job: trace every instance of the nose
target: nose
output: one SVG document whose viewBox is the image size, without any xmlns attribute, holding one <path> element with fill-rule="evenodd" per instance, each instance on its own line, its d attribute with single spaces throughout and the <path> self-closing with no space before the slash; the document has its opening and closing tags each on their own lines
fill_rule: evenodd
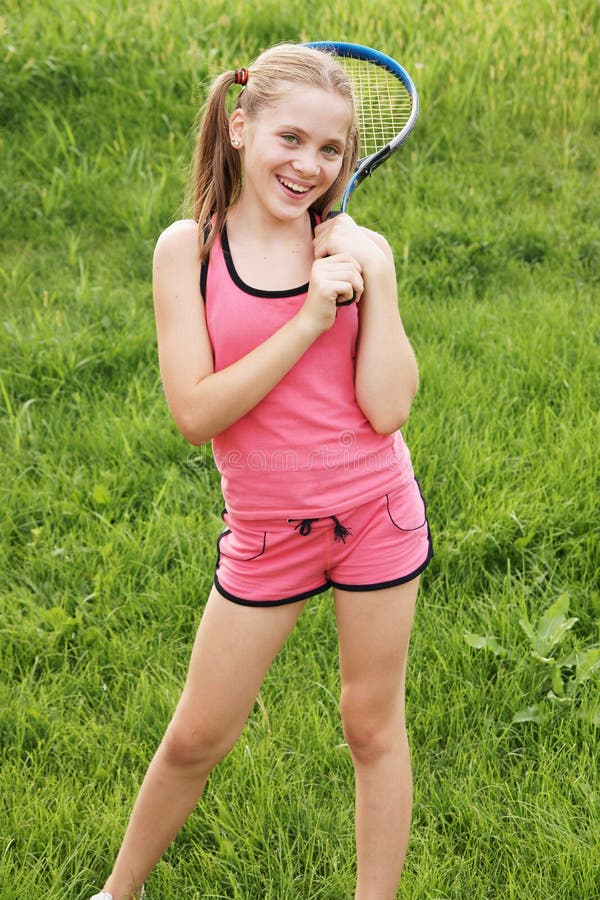
<svg viewBox="0 0 600 900">
<path fill-rule="evenodd" d="M 308 149 L 303 149 L 303 151 L 296 156 L 292 163 L 293 168 L 299 175 L 312 176 L 318 175 L 320 171 L 320 164 L 316 153 Z"/>
</svg>

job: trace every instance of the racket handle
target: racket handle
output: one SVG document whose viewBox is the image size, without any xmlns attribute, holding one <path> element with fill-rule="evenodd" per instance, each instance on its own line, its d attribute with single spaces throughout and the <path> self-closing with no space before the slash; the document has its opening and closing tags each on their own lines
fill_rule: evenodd
<svg viewBox="0 0 600 900">
<path fill-rule="evenodd" d="M 355 299 L 355 293 L 353 292 L 351 299 L 340 299 L 342 295 L 338 295 L 338 299 L 336 301 L 336 307 L 345 306 L 349 305 L 353 303 Z M 331 219 L 341 214 L 342 214 L 342 210 L 333 210 L 328 213 L 327 220 Z"/>
</svg>

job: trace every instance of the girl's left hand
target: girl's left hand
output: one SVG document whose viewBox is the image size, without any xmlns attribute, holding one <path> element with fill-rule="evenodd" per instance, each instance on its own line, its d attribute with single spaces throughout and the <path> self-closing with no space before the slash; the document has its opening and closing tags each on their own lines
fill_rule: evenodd
<svg viewBox="0 0 600 900">
<path fill-rule="evenodd" d="M 313 241 L 315 259 L 323 258 L 340 253 L 349 253 L 355 258 L 364 272 L 374 265 L 381 265 L 385 260 L 385 255 L 368 231 L 358 226 L 348 214 L 342 213 L 332 218 L 328 219 L 316 226 Z"/>
</svg>

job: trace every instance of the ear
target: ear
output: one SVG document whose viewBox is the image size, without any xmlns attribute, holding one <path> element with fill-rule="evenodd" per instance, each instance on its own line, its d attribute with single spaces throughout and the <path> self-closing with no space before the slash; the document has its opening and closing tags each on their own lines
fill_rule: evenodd
<svg viewBox="0 0 600 900">
<path fill-rule="evenodd" d="M 243 146 L 244 140 L 244 134 L 246 122 L 244 111 L 238 108 L 234 110 L 229 120 L 229 136 L 231 141 L 239 141 L 237 145 L 238 149 Z"/>
</svg>

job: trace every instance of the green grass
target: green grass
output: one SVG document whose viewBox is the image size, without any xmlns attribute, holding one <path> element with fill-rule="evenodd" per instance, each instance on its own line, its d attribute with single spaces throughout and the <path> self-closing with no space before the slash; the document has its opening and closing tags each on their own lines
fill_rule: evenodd
<svg viewBox="0 0 600 900">
<path fill-rule="evenodd" d="M 50 3 L 6 1 L 0 18 L 0 626 L 0 895 L 3 900 L 82 900 L 101 884 L 115 854 L 137 787 L 180 691 L 195 628 L 210 584 L 222 500 L 209 449 L 187 446 L 168 417 L 158 376 L 150 291 L 151 254 L 158 233 L 181 214 L 195 118 L 210 75 L 248 62 L 261 48 L 278 40 L 337 37 L 379 46 L 402 60 L 417 82 L 423 103 L 421 121 L 402 154 L 356 194 L 351 213 L 387 234 L 396 252 L 402 313 L 421 365 L 421 389 L 405 432 L 428 503 L 437 554 L 423 581 L 413 639 L 408 694 L 416 801 L 411 845 L 399 897 L 421 900 L 592 900 L 600 895 L 599 676 L 600 616 L 599 489 L 600 193 L 598 174 L 600 7 L 590 2 L 471 3 L 249 2 Z M 203 802 L 149 880 L 149 897 L 330 900 L 353 896 L 352 769 L 337 716 L 336 638 L 330 596 L 312 600 L 274 666 L 239 744 L 213 775 Z"/>
</svg>

